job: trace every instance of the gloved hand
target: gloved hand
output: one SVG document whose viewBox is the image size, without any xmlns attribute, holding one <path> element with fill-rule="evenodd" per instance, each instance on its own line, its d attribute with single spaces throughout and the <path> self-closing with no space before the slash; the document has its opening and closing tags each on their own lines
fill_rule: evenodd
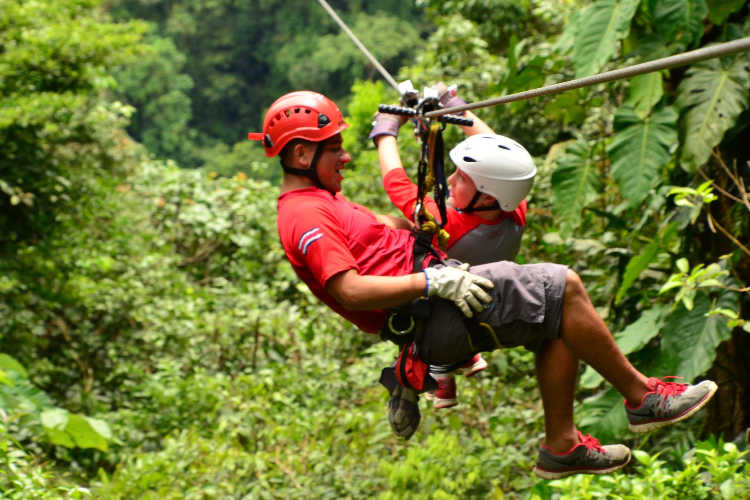
<svg viewBox="0 0 750 500">
<path fill-rule="evenodd" d="M 403 115 L 398 115 L 387 113 L 382 113 L 378 112 L 375 116 L 373 123 L 372 122 L 373 127 L 369 136 L 370 140 L 382 135 L 388 135 L 398 137 L 400 127 L 407 121 L 408 117 Z"/>
<path fill-rule="evenodd" d="M 411 437 L 418 427 L 420 419 L 420 415 L 417 402 L 418 398 L 416 391 L 406 388 L 397 383 L 392 393 L 388 405 L 388 419 L 394 433 L 398 436 L 407 440 Z"/>
<path fill-rule="evenodd" d="M 438 296 L 453 301 L 466 317 L 473 317 L 473 311 L 480 312 L 484 309 L 484 305 L 489 304 L 493 298 L 483 289 L 492 289 L 494 285 L 490 280 L 468 272 L 469 264 L 465 263 L 457 267 L 429 267 L 424 270 L 426 278 L 426 293 L 430 296 Z"/>
<path fill-rule="evenodd" d="M 466 104 L 466 101 L 456 95 L 456 91 L 455 88 L 449 88 L 443 82 L 439 82 L 432 87 L 437 90 L 440 104 L 445 108 L 449 108 Z M 465 110 L 454 114 L 461 115 L 465 115 Z"/>
</svg>

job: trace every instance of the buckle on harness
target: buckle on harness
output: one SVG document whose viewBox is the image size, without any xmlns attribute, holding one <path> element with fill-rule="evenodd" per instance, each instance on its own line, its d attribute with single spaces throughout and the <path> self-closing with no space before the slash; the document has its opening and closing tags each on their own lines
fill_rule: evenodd
<svg viewBox="0 0 750 500">
<path fill-rule="evenodd" d="M 393 313 L 388 318 L 388 327 L 391 333 L 397 336 L 407 335 L 413 332 L 416 324 L 413 316 L 407 315 L 409 321 L 408 326 L 404 329 L 399 329 L 394 325 L 394 321 L 402 316 L 397 313 Z"/>
</svg>

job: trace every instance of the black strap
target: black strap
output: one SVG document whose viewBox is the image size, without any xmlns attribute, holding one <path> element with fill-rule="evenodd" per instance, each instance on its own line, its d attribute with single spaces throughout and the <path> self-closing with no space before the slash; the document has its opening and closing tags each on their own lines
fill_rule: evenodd
<svg viewBox="0 0 750 500">
<path fill-rule="evenodd" d="M 474 195 L 472 199 L 465 208 L 461 209 L 456 209 L 464 213 L 471 213 L 475 212 L 484 211 L 499 210 L 500 208 L 499 202 L 496 200 L 492 205 L 485 207 L 473 207 L 478 200 L 482 193 L 477 190 Z"/>
<path fill-rule="evenodd" d="M 315 186 L 321 189 L 328 191 L 323 186 L 318 177 L 316 167 L 321 155 L 323 153 L 326 141 L 326 140 L 316 143 L 316 149 L 312 159 L 311 164 L 309 169 L 303 169 L 287 166 L 281 158 L 280 162 L 281 166 L 285 172 L 306 177 L 312 180 Z M 336 196 L 334 192 L 329 191 L 334 196 Z"/>
</svg>

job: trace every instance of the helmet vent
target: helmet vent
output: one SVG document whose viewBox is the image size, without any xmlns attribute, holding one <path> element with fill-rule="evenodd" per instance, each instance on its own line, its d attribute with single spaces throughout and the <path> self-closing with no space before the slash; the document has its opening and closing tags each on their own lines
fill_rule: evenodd
<svg viewBox="0 0 750 500">
<path fill-rule="evenodd" d="M 327 125 L 331 122 L 330 118 L 326 115 L 321 113 L 318 117 L 318 122 L 317 124 L 318 128 L 322 128 Z"/>
<path fill-rule="evenodd" d="M 510 148 L 504 145 L 498 144 L 498 147 L 502 149 L 510 151 Z"/>
<path fill-rule="evenodd" d="M 468 156 L 464 156 L 463 159 L 466 162 L 476 162 L 477 160 L 473 158 Z"/>
</svg>

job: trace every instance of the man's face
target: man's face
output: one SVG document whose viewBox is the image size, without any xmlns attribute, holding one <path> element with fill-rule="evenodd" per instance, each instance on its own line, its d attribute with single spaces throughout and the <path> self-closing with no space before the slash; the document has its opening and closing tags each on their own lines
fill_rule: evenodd
<svg viewBox="0 0 750 500">
<path fill-rule="evenodd" d="M 351 159 L 350 155 L 342 146 L 342 139 L 340 133 L 327 140 L 322 146 L 323 150 L 320 156 L 316 167 L 318 177 L 322 186 L 327 190 L 334 193 L 340 191 L 343 178 L 341 171 Z"/>
</svg>

